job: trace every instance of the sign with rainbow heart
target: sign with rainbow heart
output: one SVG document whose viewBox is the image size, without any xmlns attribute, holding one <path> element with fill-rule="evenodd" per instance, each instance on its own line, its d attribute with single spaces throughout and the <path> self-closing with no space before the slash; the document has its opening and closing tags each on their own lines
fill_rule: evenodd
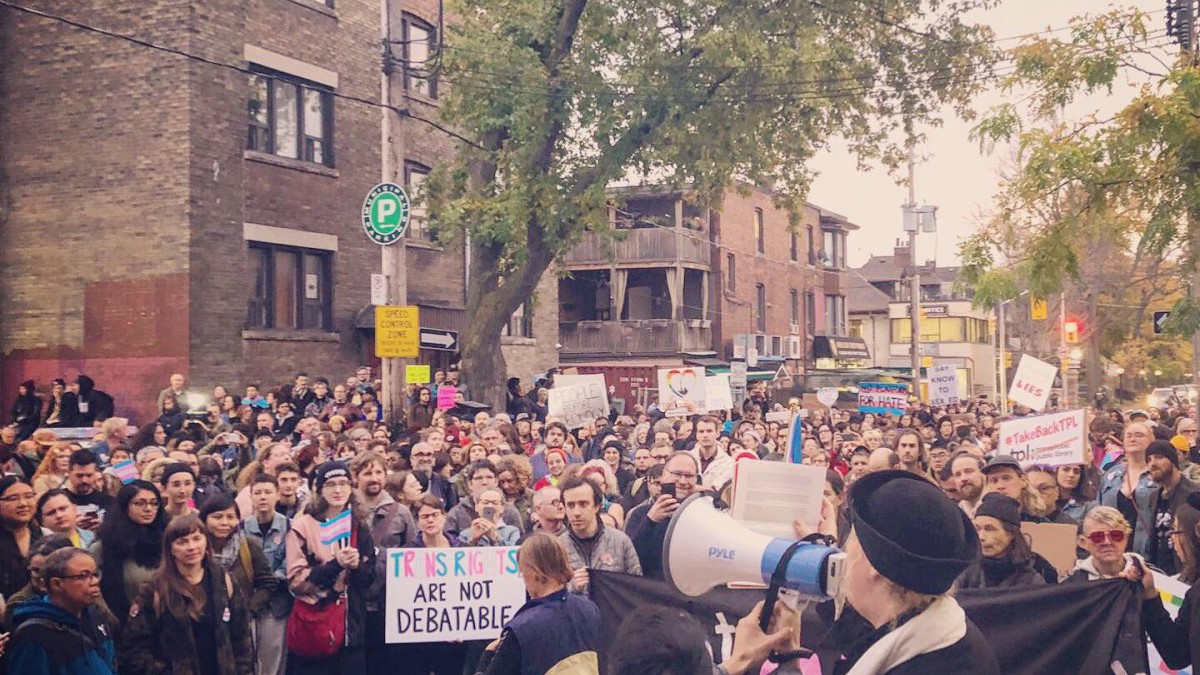
<svg viewBox="0 0 1200 675">
<path fill-rule="evenodd" d="M 660 409 L 665 412 L 682 409 L 692 412 L 701 412 L 705 410 L 706 383 L 706 373 L 702 367 L 680 366 L 681 367 L 664 368 L 657 371 L 659 402 Z"/>
</svg>

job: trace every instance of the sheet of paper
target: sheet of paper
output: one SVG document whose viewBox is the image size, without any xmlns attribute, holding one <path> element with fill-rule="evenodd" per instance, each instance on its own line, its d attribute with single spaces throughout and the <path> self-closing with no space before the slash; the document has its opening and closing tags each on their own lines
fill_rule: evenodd
<svg viewBox="0 0 1200 675">
<path fill-rule="evenodd" d="M 753 531 L 769 536 L 795 539 L 793 521 L 798 518 L 815 527 L 819 524 L 826 472 L 825 468 L 784 462 L 742 461 L 735 464 L 731 517 Z"/>
</svg>

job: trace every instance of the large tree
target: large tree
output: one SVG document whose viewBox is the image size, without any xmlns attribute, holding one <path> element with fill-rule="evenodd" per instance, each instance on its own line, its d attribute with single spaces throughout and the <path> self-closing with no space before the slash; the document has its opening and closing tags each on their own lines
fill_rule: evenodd
<svg viewBox="0 0 1200 675">
<path fill-rule="evenodd" d="M 808 161 L 834 136 L 845 138 L 861 161 L 896 167 L 904 157 L 903 130 L 938 123 L 939 112 L 950 106 L 965 114 L 971 96 L 982 84 L 994 57 L 988 29 L 963 21 L 963 13 L 993 3 L 986 0 L 450 0 L 446 14 L 452 17 L 442 52 L 439 77 L 450 85 L 440 115 L 460 136 L 460 151 L 428 180 L 432 225 L 442 238 L 461 235 L 469 238 L 468 326 L 461 337 L 464 374 L 476 399 L 501 402 L 505 362 L 498 345 L 501 329 L 558 256 L 574 244 L 585 229 L 607 233 L 608 184 L 632 173 L 690 189 L 702 199 L 716 200 L 733 179 L 772 187 L 779 205 L 799 210 L 810 179 Z"/>
</svg>

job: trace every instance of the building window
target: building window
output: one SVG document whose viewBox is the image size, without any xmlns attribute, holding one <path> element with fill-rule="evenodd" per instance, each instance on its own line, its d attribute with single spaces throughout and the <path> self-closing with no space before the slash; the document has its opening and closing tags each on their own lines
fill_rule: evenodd
<svg viewBox="0 0 1200 675">
<path fill-rule="evenodd" d="M 325 165 L 332 166 L 332 92 L 318 85 L 266 70 L 250 75 L 250 93 L 248 103 L 248 125 L 247 148 L 253 150 Z"/>
<path fill-rule="evenodd" d="M 844 297 L 839 295 L 825 295 L 825 309 L 826 313 L 825 322 L 828 335 L 844 335 L 846 327 L 845 318 L 845 308 Z"/>
<path fill-rule="evenodd" d="M 513 314 L 508 322 L 502 329 L 502 335 L 508 337 L 533 338 L 532 323 L 532 312 L 526 312 L 525 304 L 522 304 Z"/>
<path fill-rule="evenodd" d="M 432 25 L 410 15 L 404 15 L 402 22 L 402 38 L 404 66 L 404 86 L 407 91 L 432 99 L 437 99 L 437 78 L 431 76 L 434 58 L 436 32 Z"/>
<path fill-rule="evenodd" d="M 765 286 L 762 284 L 756 284 L 755 318 L 754 316 L 755 331 L 763 334 L 766 330 L 766 321 L 765 316 L 767 303 Z"/>
<path fill-rule="evenodd" d="M 432 241 L 432 237 L 428 227 L 427 211 L 421 190 L 423 183 L 430 173 L 430 169 L 418 163 L 406 161 L 404 177 L 406 190 L 409 196 L 411 205 L 409 226 L 405 236 L 410 239 L 426 241 Z"/>
<path fill-rule="evenodd" d="M 923 317 L 920 322 L 920 342 L 967 342 L 988 343 L 986 320 L 958 317 Z M 911 334 L 911 320 L 907 318 L 892 319 L 892 342 L 899 344 L 909 343 Z"/>
<path fill-rule="evenodd" d="M 758 254 L 765 254 L 765 232 L 764 213 L 761 208 L 755 208 L 755 213 L 754 232 L 756 243 L 756 250 Z"/>
<path fill-rule="evenodd" d="M 790 292 L 790 323 L 795 326 L 798 326 L 800 319 L 799 294 L 797 290 L 793 289 Z"/>
<path fill-rule="evenodd" d="M 250 242 L 251 267 L 254 277 L 254 292 L 249 301 L 247 327 L 253 329 L 291 329 L 330 330 L 332 255 L 329 251 L 306 249 L 256 242 Z"/>
<path fill-rule="evenodd" d="M 799 248 L 798 235 L 796 231 L 793 229 L 789 232 L 790 240 L 790 260 L 794 262 L 798 261 Z"/>
<path fill-rule="evenodd" d="M 824 251 L 826 258 L 826 264 L 837 269 L 844 267 L 844 253 L 842 243 L 842 237 L 840 233 L 829 230 L 823 231 L 824 241 Z"/>
<path fill-rule="evenodd" d="M 863 329 L 864 321 L 861 319 L 854 319 L 849 322 L 848 336 L 863 339 Z"/>
<path fill-rule="evenodd" d="M 727 265 L 726 266 L 726 290 L 729 292 L 736 292 L 736 259 L 734 254 L 730 253 L 726 256 Z"/>
<path fill-rule="evenodd" d="M 808 261 L 809 265 L 815 265 L 817 261 L 816 251 L 815 247 L 814 230 L 810 224 L 806 229 Z"/>
<path fill-rule="evenodd" d="M 811 292 L 805 294 L 806 330 L 808 335 L 815 335 L 816 331 L 816 312 L 815 295 Z"/>
</svg>

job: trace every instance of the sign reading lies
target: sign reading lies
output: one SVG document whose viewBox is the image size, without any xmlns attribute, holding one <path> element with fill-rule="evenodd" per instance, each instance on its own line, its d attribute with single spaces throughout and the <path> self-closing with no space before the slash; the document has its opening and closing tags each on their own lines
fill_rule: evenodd
<svg viewBox="0 0 1200 675">
<path fill-rule="evenodd" d="M 517 568 L 517 547 L 490 547 L 484 548 L 411 549 L 388 549 L 386 561 L 386 597 L 385 640 L 389 643 L 418 643 L 494 639 L 525 602 L 526 589 Z"/>
<path fill-rule="evenodd" d="M 1013 456 L 1024 467 L 1035 465 L 1057 466 L 1086 463 L 1086 440 L 1087 428 L 1084 409 L 1066 412 L 1019 418 L 1001 422 L 999 429 L 1000 440 L 998 454 Z"/>
</svg>

